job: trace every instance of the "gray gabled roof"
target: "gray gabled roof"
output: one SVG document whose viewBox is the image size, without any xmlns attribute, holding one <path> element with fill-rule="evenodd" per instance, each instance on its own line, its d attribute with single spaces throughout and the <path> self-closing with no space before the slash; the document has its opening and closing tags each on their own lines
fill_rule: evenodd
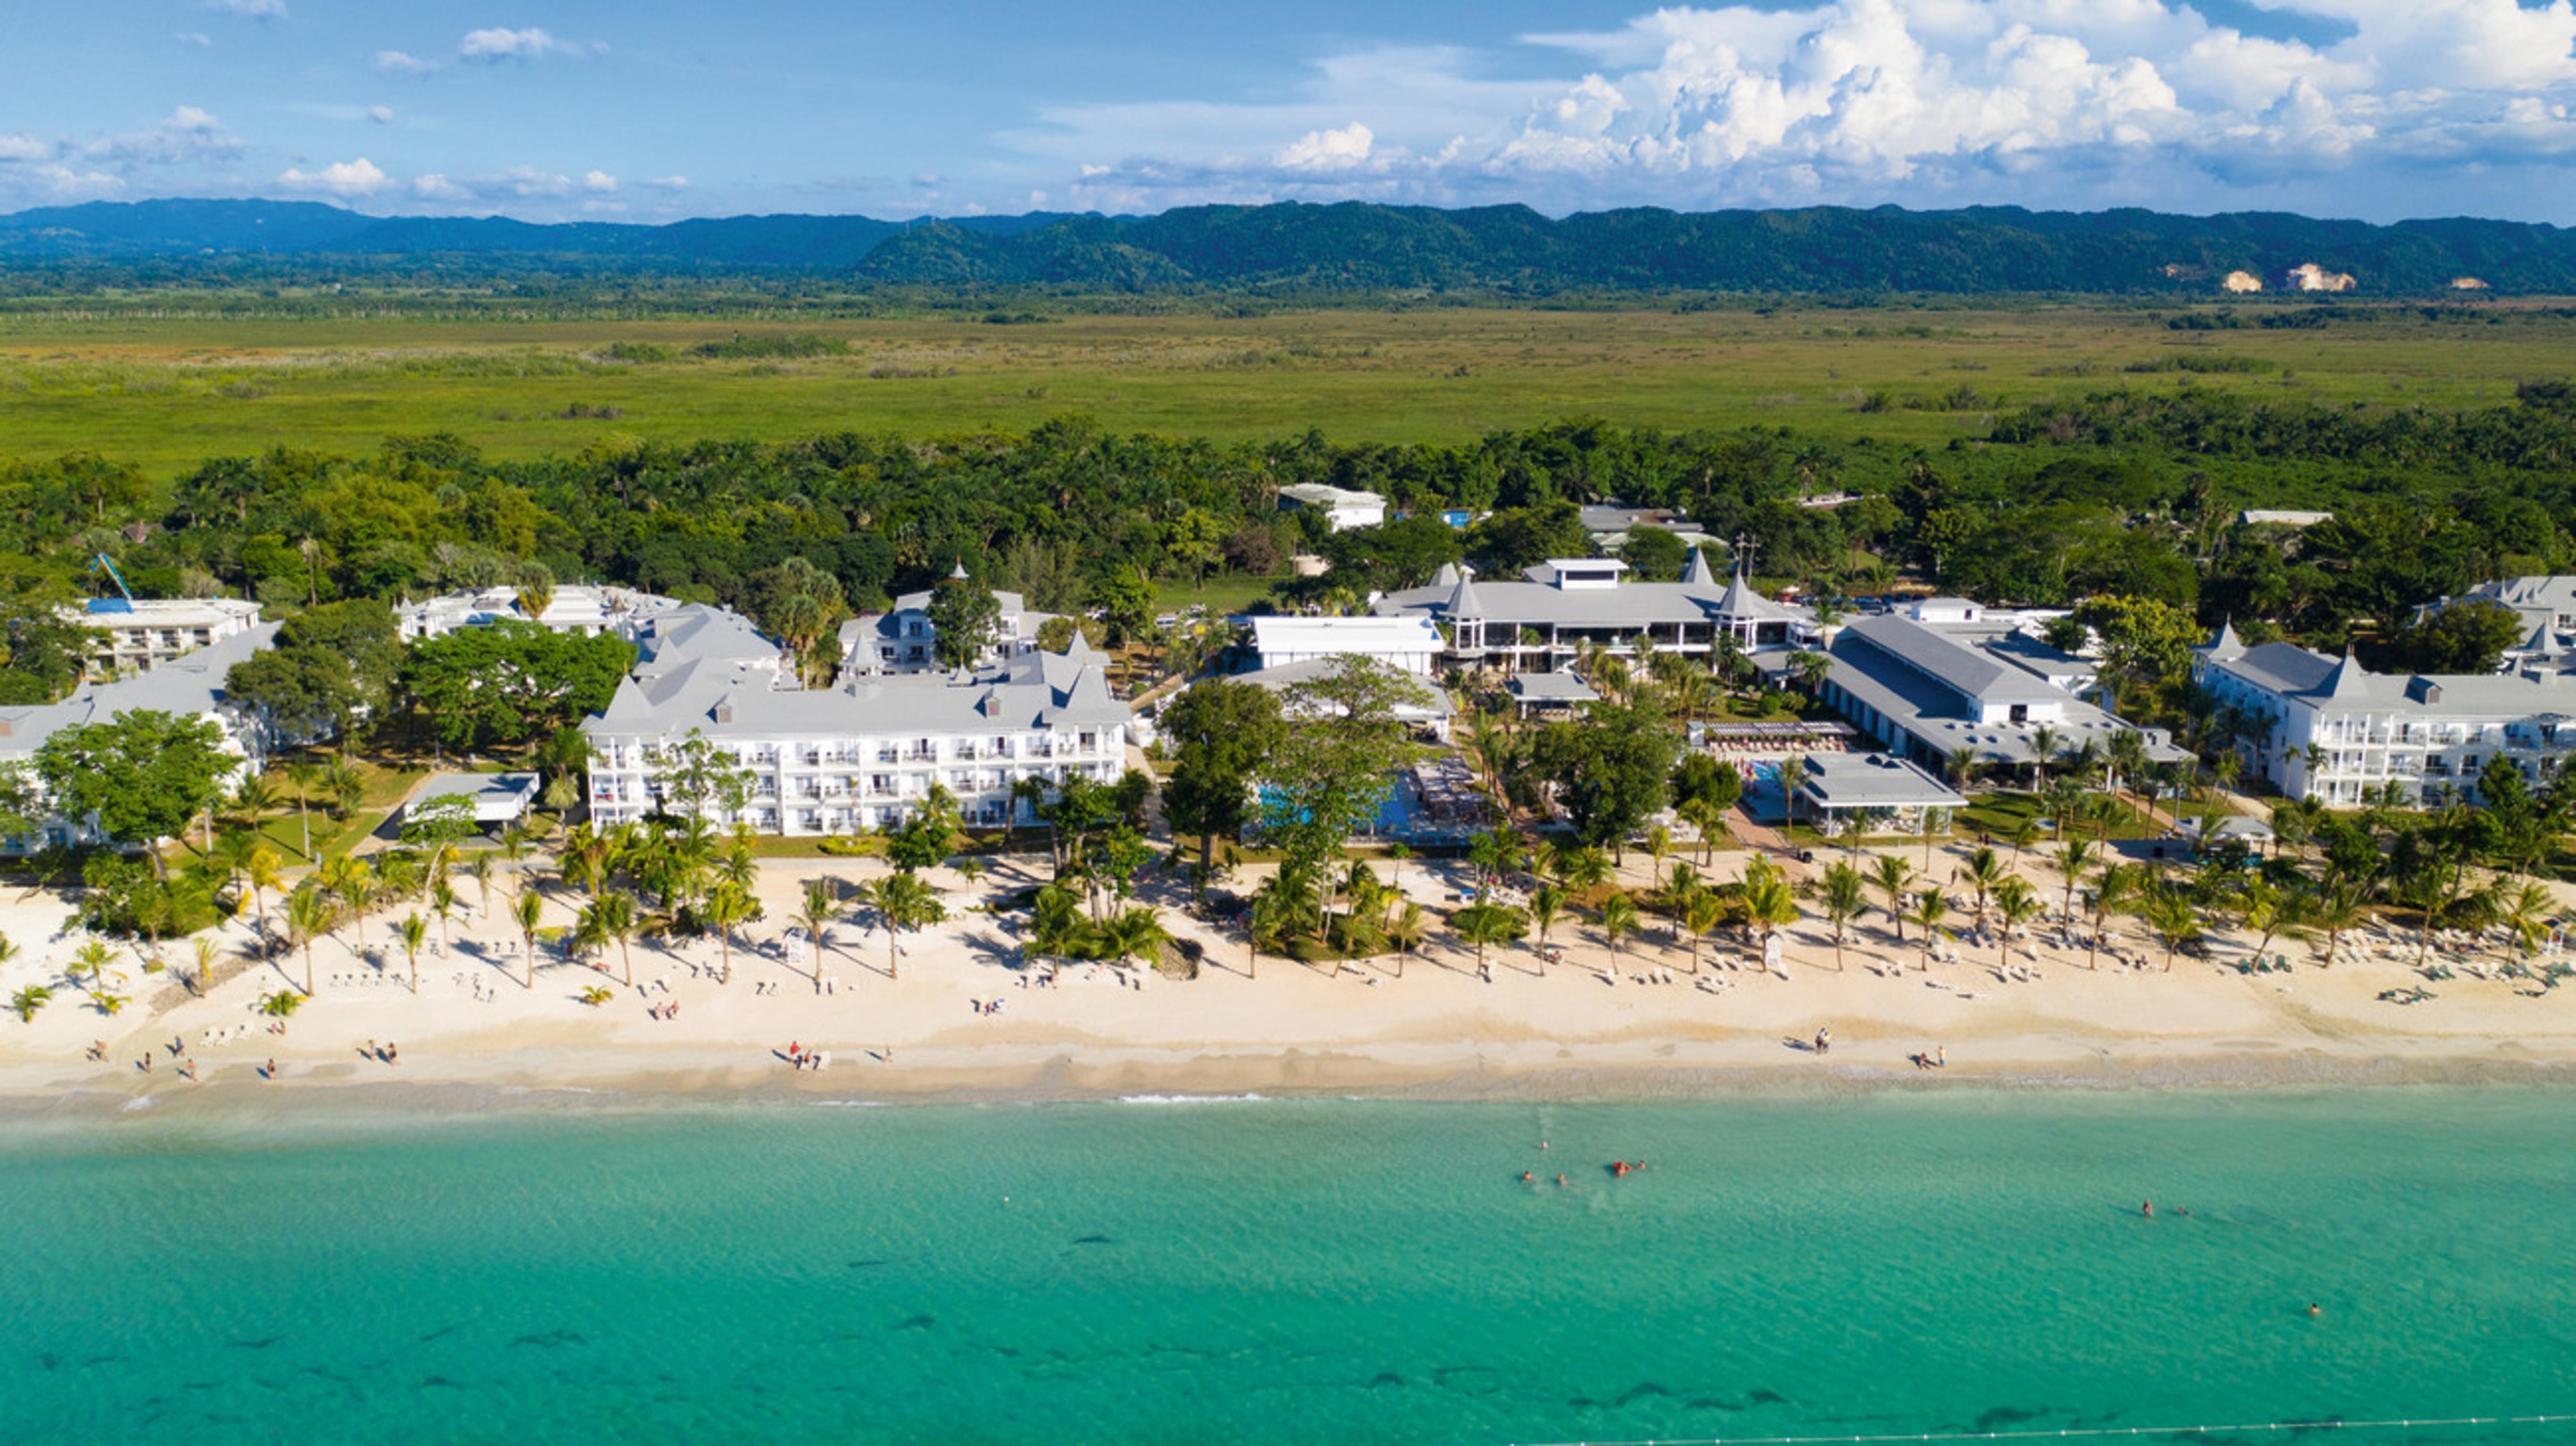
<svg viewBox="0 0 2576 1446">
<path fill-rule="evenodd" d="M 582 725 L 592 735 L 676 737 L 695 729 L 715 739 L 887 737 L 1039 731 L 1126 724 L 1132 713 L 1111 693 L 1100 661 L 1078 638 L 1065 654 L 1027 654 L 978 673 L 959 676 L 942 673 L 859 677 L 832 689 L 778 689 L 768 673 L 741 670 L 722 658 L 681 660 L 649 677 L 640 674 L 624 680 L 606 709 Z"/>
<path fill-rule="evenodd" d="M 280 623 L 267 622 L 178 657 L 147 672 L 128 678 L 84 687 L 59 703 L 0 709 L 0 752 L 31 752 L 55 732 L 95 722 L 106 722 L 125 712 L 154 711 L 181 717 L 200 716 L 216 712 L 226 703 L 225 680 L 233 666 L 272 646 Z"/>
<path fill-rule="evenodd" d="M 1912 619 L 1887 615 L 1857 618 L 1846 625 L 1831 649 L 1836 657 L 1847 657 L 1853 648 L 1874 649 L 1963 698 L 1985 703 L 2032 702 L 2063 702 L 2068 695 L 2036 676 L 1960 643 Z"/>
</svg>

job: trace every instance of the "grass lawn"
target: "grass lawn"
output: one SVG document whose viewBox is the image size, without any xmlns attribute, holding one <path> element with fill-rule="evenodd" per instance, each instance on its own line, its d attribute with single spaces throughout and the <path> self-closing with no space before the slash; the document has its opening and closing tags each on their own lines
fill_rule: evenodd
<svg viewBox="0 0 2576 1446">
<path fill-rule="evenodd" d="M 1993 792 L 1971 796 L 1971 806 L 1955 814 L 1952 832 L 1955 837 L 1989 836 L 1998 843 L 2007 843 L 2024 822 L 2037 818 L 2041 825 L 2039 842 L 2053 842 L 2058 835 L 2039 795 L 2020 792 Z M 2132 805 L 2122 800 L 2104 836 L 2115 841 L 2157 838 L 2165 831 Z M 2088 837 L 2094 834 L 2092 825 L 2078 824 L 2078 831 Z"/>
<path fill-rule="evenodd" d="M 1179 612 L 1192 605 L 1203 606 L 1212 619 L 1243 612 L 1253 603 L 1267 596 L 1272 586 L 1282 579 L 1229 575 L 1210 578 L 1196 586 L 1178 581 L 1165 584 L 1157 592 L 1157 607 L 1162 612 Z"/>
</svg>

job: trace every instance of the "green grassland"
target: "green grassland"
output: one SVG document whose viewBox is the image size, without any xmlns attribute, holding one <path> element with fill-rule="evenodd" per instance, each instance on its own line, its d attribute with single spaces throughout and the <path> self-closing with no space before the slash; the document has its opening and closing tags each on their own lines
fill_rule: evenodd
<svg viewBox="0 0 2576 1446">
<path fill-rule="evenodd" d="M 1338 441 L 1449 442 L 1575 414 L 1667 428 L 1785 425 L 1807 435 L 1935 445 L 1982 434 L 1995 410 L 2117 386 L 2153 390 L 2192 386 L 2330 403 L 2455 408 L 2507 401 L 2517 381 L 2567 373 L 2576 354 L 2576 320 L 2551 305 L 2500 302 L 2471 307 L 2338 306 L 2323 327 L 2260 330 L 2252 318 L 2309 310 L 2295 302 L 2239 307 L 2245 330 L 2174 331 L 2164 310 L 2099 303 L 1858 308 L 1789 303 L 1765 310 L 1337 309 L 1253 317 L 1072 315 L 1030 326 L 937 317 L 756 323 L 703 320 L 442 321 L 400 317 L 212 318 L 112 310 L 27 310 L 0 316 L 0 456 L 41 457 L 87 447 L 172 476 L 206 456 L 290 446 L 364 452 L 389 433 L 456 432 L 500 459 L 576 451 L 601 437 L 783 439 L 834 431 L 1022 429 L 1061 412 L 1089 413 L 1109 427 L 1244 440 L 1322 432 Z M 848 342 L 848 355 L 755 360 L 690 358 L 689 347 L 741 333 L 818 333 Z M 673 359 L 626 363 L 603 355 L 616 342 L 662 347 Z"/>
</svg>

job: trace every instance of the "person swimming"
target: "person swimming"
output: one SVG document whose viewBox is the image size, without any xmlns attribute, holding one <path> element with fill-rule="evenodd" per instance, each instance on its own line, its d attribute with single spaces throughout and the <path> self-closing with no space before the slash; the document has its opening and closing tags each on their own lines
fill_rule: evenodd
<svg viewBox="0 0 2576 1446">
<path fill-rule="evenodd" d="M 1534 1180 L 1533 1172 L 1525 1170 L 1520 1178 L 1523 1183 L 1532 1183 Z"/>
<path fill-rule="evenodd" d="M 2146 1218 L 2153 1218 L 2155 1213 L 2152 1201 L 2148 1200 L 2142 1204 L 2142 1216 Z"/>
</svg>

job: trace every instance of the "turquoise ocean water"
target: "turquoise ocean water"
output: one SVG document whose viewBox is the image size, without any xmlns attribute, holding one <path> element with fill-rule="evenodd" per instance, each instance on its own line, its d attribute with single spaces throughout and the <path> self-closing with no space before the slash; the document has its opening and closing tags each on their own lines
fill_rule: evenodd
<svg viewBox="0 0 2576 1446">
<path fill-rule="evenodd" d="M 686 1107 L 640 1113 L 125 1122 L 0 1130 L 0 1441 L 463 1441 L 1498 1442 L 1921 1432 L 2576 1412 L 2576 1100 L 2539 1091 L 2425 1089 L 2263 1095 L 1939 1093 L 1570 1106 L 1289 1101 L 898 1108 Z M 2321 1441 L 2576 1441 L 2576 1425 L 2339 1433 Z M 1601 1167 L 1624 1157 L 1648 1168 L 1616 1181 Z"/>
</svg>

